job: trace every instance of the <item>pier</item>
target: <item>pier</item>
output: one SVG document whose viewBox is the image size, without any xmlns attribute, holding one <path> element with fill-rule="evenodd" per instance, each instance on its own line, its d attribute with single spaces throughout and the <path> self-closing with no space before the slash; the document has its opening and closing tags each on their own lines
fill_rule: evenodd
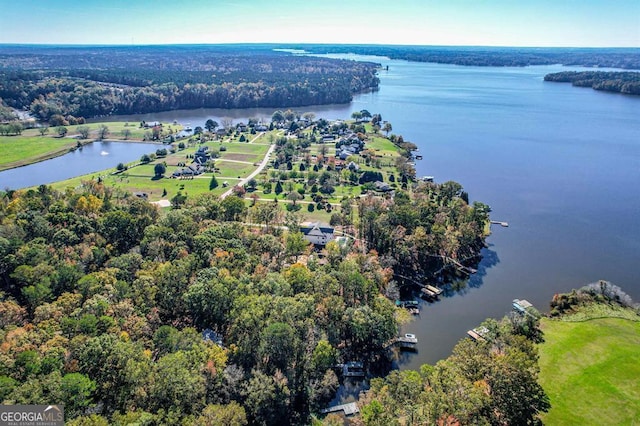
<svg viewBox="0 0 640 426">
<path fill-rule="evenodd" d="M 519 313 L 529 315 L 534 318 L 539 318 L 540 314 L 537 310 L 531 303 L 526 300 L 522 299 L 514 299 L 512 304 L 513 310 Z"/>
<path fill-rule="evenodd" d="M 467 335 L 472 339 L 475 341 L 484 341 L 488 340 L 486 338 L 489 332 L 489 331 L 486 327 L 482 326 L 467 331 Z"/>
</svg>

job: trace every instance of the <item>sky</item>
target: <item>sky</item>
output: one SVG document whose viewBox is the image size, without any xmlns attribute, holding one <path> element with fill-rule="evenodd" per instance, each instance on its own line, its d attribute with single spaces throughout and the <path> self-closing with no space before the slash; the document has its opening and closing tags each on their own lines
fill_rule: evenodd
<svg viewBox="0 0 640 426">
<path fill-rule="evenodd" d="M 578 47 L 640 47 L 640 0 L 325 0 L 102 0 L 0 0 L 0 43 L 75 44 L 185 44 L 250 43 L 324 43 L 495 46 Z"/>
</svg>

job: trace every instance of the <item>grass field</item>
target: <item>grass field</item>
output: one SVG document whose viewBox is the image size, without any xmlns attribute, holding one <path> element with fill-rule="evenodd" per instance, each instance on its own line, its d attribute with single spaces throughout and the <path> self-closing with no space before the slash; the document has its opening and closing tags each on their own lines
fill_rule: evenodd
<svg viewBox="0 0 640 426">
<path fill-rule="evenodd" d="M 28 164 L 54 157 L 67 152 L 77 144 L 76 139 L 66 138 L 60 138 L 36 136 L 2 136 L 0 139 L 0 170 L 3 170 Z"/>
<path fill-rule="evenodd" d="M 574 320 L 563 321 L 546 319 L 542 320 L 545 342 L 539 346 L 540 358 L 540 382 L 550 398 L 552 409 L 542 418 L 545 425 L 640 425 L 640 317 L 631 313 L 627 316 L 636 320 L 620 318 L 620 312 L 611 312 L 612 317 L 606 318 L 607 313 L 600 307 L 593 312 L 574 316 Z M 589 316 L 598 318 L 585 320 Z"/>
</svg>

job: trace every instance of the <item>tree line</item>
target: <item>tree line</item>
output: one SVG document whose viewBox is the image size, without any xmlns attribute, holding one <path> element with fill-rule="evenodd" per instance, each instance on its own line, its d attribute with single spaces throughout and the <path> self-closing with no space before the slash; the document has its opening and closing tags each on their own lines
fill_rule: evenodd
<svg viewBox="0 0 640 426">
<path fill-rule="evenodd" d="M 603 67 L 627 69 L 640 69 L 640 52 L 633 48 L 537 48 L 515 47 L 411 46 L 368 45 L 293 45 L 288 47 L 305 50 L 314 53 L 353 53 L 365 55 L 385 56 L 389 58 L 421 62 L 428 62 L 469 66 L 521 66 L 562 64 L 569 66 Z"/>
<path fill-rule="evenodd" d="M 552 82 L 570 82 L 573 86 L 584 87 L 590 87 L 596 90 L 600 90 L 626 94 L 640 95 L 640 72 L 616 72 L 594 71 L 574 72 L 576 71 L 564 71 L 566 72 L 553 73 L 545 75 L 544 80 Z"/>
<path fill-rule="evenodd" d="M 46 50 L 46 55 L 36 46 L 19 54 L 7 47 L 3 47 L 7 52 L 0 57 L 0 98 L 6 106 L 30 111 L 40 120 L 46 121 L 53 115 L 87 117 L 155 112 L 176 109 L 215 108 L 286 107 L 350 102 L 354 93 L 378 87 L 377 64 L 324 58 L 294 56 L 268 51 L 257 54 L 241 50 L 232 53 L 193 49 L 173 51 L 158 50 L 152 47 L 135 49 L 123 47 L 114 51 L 108 48 L 75 48 Z"/>
</svg>

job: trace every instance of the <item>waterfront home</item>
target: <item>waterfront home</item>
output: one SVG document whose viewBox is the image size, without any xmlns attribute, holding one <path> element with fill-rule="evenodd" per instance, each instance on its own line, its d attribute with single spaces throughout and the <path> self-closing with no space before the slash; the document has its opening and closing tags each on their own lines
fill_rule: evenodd
<svg viewBox="0 0 640 426">
<path fill-rule="evenodd" d="M 330 227 L 321 227 L 319 223 L 315 223 L 309 226 L 301 226 L 299 231 L 303 233 L 305 239 L 315 245 L 321 246 L 325 246 L 328 242 L 334 239 L 334 228 Z"/>
<path fill-rule="evenodd" d="M 375 183 L 374 181 L 374 188 L 376 191 L 385 192 L 391 191 L 392 189 L 388 183 L 380 181 L 376 181 Z"/>
</svg>

